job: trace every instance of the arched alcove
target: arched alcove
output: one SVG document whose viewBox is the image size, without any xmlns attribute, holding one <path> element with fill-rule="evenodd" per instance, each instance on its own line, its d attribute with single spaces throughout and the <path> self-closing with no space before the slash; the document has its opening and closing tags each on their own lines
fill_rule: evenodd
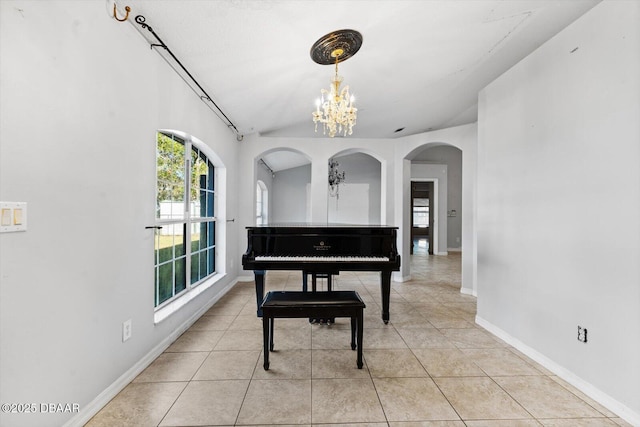
<svg viewBox="0 0 640 427">
<path fill-rule="evenodd" d="M 307 155 L 300 151 L 292 149 L 277 148 L 260 153 L 255 159 L 254 189 L 260 180 L 263 186 L 264 193 L 269 194 L 266 209 L 266 216 L 270 223 L 295 222 L 310 222 L 310 203 L 311 161 Z M 257 191 L 254 195 L 254 206 L 257 207 Z"/>
<path fill-rule="evenodd" d="M 385 185 L 386 177 L 385 161 L 376 154 L 365 149 L 352 148 L 334 154 L 329 160 L 333 160 L 338 164 L 337 170 L 340 174 L 344 173 L 344 181 L 338 185 L 338 191 L 328 191 L 327 215 L 328 222 L 333 223 L 366 224 L 384 224 L 386 217 L 386 189 Z"/>
</svg>

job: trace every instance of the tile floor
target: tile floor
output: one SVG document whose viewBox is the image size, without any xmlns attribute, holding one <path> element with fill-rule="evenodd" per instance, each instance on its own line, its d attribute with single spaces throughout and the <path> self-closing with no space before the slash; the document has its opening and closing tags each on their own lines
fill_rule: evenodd
<svg viewBox="0 0 640 427">
<path fill-rule="evenodd" d="M 335 288 L 357 290 L 367 305 L 365 310 L 364 349 L 365 367 L 359 371 L 356 366 L 356 353 L 350 349 L 349 319 L 336 319 L 335 325 L 312 325 L 305 319 L 276 319 L 275 351 L 270 355 L 270 371 L 263 370 L 261 320 L 255 316 L 254 283 L 239 283 L 95 416 L 86 426 L 133 426 L 334 425 L 357 424 L 362 427 L 495 426 L 627 426 L 625 422 L 504 342 L 474 324 L 476 301 L 473 297 L 460 294 L 460 254 L 445 256 L 412 256 L 412 281 L 392 284 L 390 324 L 385 325 L 380 318 L 379 277 L 374 273 L 342 273 L 334 279 Z M 300 290 L 301 272 L 272 272 L 266 276 L 267 290 Z"/>
</svg>

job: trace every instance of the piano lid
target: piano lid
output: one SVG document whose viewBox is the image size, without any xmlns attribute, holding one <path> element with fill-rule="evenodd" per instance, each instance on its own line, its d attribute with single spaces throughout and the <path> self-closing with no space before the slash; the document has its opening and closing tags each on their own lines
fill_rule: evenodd
<svg viewBox="0 0 640 427">
<path fill-rule="evenodd" d="M 273 228 L 349 228 L 358 228 L 369 229 L 373 228 L 398 229 L 398 227 L 378 224 L 354 224 L 321 222 L 317 223 L 295 222 L 290 222 L 286 223 L 272 223 L 250 226 L 245 227 L 248 229 Z"/>
</svg>

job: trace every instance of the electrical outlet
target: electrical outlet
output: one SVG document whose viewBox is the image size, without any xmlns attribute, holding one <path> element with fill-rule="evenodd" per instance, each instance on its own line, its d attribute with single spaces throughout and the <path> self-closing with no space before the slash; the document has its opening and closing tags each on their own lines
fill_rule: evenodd
<svg viewBox="0 0 640 427">
<path fill-rule="evenodd" d="M 580 326 L 578 326 L 578 334 L 577 339 L 582 342 L 586 343 L 587 341 L 587 329 Z"/>
<path fill-rule="evenodd" d="M 131 338 L 132 332 L 132 321 L 133 320 L 129 319 L 122 323 L 122 342 L 125 342 Z"/>
</svg>

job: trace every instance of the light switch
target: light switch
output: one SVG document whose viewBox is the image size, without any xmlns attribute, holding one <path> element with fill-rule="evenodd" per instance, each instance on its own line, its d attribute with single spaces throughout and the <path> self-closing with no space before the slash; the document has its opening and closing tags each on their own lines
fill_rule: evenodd
<svg viewBox="0 0 640 427">
<path fill-rule="evenodd" d="M 22 225 L 22 208 L 16 208 L 12 211 L 14 212 L 13 218 L 14 217 L 13 225 Z"/>
<path fill-rule="evenodd" d="M 7 226 L 12 225 L 11 222 L 11 212 L 12 210 L 8 208 L 2 208 L 1 212 L 1 226 Z"/>
<path fill-rule="evenodd" d="M 27 227 L 27 202 L 0 202 L 0 210 L 1 214 L 0 219 L 0 232 L 9 232 L 26 231 Z"/>
</svg>

